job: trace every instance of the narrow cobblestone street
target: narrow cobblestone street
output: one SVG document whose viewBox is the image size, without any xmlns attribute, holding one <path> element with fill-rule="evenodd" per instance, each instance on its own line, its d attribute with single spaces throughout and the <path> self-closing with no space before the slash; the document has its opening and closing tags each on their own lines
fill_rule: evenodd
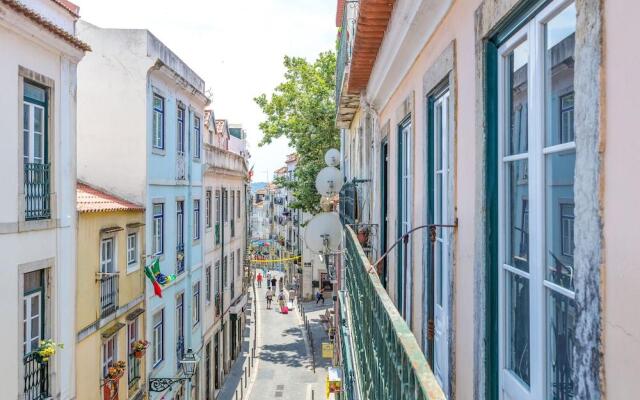
<svg viewBox="0 0 640 400">
<path fill-rule="evenodd" d="M 295 309 L 285 315 L 277 311 L 277 301 L 273 302 L 271 310 L 266 308 L 266 285 L 264 282 L 261 288 L 257 288 L 258 350 L 257 355 L 257 375 L 251 386 L 248 399 L 252 400 L 281 399 L 299 400 L 312 398 L 312 390 L 316 399 L 321 399 L 326 373 L 325 367 L 318 365 L 314 374 L 311 356 L 308 343 L 305 339 L 304 327 L 299 312 Z M 319 342 L 316 351 L 316 357 L 319 357 Z"/>
</svg>

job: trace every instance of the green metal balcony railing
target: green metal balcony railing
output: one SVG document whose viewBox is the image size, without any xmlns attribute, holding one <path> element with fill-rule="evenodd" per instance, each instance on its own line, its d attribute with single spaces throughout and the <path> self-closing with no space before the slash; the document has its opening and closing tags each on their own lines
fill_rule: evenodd
<svg viewBox="0 0 640 400">
<path fill-rule="evenodd" d="M 49 219 L 51 217 L 50 200 L 50 164 L 36 163 L 24 163 L 24 182 L 25 204 L 25 220 Z"/>
<path fill-rule="evenodd" d="M 349 327 L 354 356 L 353 365 L 361 398 L 371 400 L 445 400 L 444 394 L 438 383 L 413 334 L 384 289 L 375 271 L 367 259 L 357 240 L 357 236 L 351 228 L 346 226 L 346 286 L 348 291 Z"/>
</svg>

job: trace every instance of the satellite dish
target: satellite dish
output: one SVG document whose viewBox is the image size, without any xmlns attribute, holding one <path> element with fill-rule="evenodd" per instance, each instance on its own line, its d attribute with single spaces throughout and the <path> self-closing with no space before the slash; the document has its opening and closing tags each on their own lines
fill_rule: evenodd
<svg viewBox="0 0 640 400">
<path fill-rule="evenodd" d="M 304 237 L 305 244 L 313 251 L 317 253 L 321 253 L 327 251 L 335 251 L 339 248 L 341 240 L 341 225 L 337 213 L 333 212 L 324 212 L 318 214 L 311 219 L 305 228 Z"/>
<path fill-rule="evenodd" d="M 335 167 L 339 165 L 340 163 L 340 151 L 336 149 L 332 148 L 327 151 L 324 156 L 325 162 L 328 166 Z"/>
<path fill-rule="evenodd" d="M 339 169 L 331 166 L 322 169 L 318 174 L 316 178 L 316 188 L 318 192 L 322 195 L 326 196 L 330 196 L 340 192 L 343 182 L 342 175 Z"/>
</svg>

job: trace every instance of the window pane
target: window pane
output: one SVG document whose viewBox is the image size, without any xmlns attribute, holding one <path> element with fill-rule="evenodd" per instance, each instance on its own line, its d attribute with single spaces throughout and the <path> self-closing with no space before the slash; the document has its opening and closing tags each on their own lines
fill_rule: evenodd
<svg viewBox="0 0 640 400">
<path fill-rule="evenodd" d="M 508 90 L 506 106 L 509 111 L 509 120 L 505 127 L 506 136 L 505 155 L 524 153 L 528 152 L 528 125 L 527 121 L 528 111 L 528 67 L 529 49 L 528 42 L 524 41 L 513 50 L 507 57 L 507 70 L 506 74 Z"/>
<path fill-rule="evenodd" d="M 25 103 L 23 106 L 23 155 L 25 159 L 24 162 L 29 162 L 28 157 L 30 153 L 29 149 L 30 143 L 29 144 L 30 137 L 29 133 L 31 128 L 30 125 L 30 108 L 32 107 Z"/>
<path fill-rule="evenodd" d="M 574 53 L 575 45 L 576 9 L 573 3 L 547 23 L 545 29 L 545 79 L 546 91 L 545 95 L 546 109 L 546 146 L 554 145 L 573 141 L 575 136 L 574 131 L 574 66 L 575 62 Z"/>
<path fill-rule="evenodd" d="M 507 368 L 514 372 L 527 386 L 530 382 L 530 349 L 529 326 L 530 322 L 529 309 L 529 283 L 527 279 L 509 272 L 505 272 L 506 282 L 506 314 Z"/>
<path fill-rule="evenodd" d="M 548 363 L 547 368 L 548 394 L 547 398 L 554 400 L 565 400 L 575 398 L 574 387 L 572 382 L 573 356 L 573 339 L 575 335 L 575 306 L 573 300 L 553 290 L 547 290 L 547 345 Z"/>
<path fill-rule="evenodd" d="M 525 271 L 529 271 L 529 229 L 528 225 L 529 213 L 528 191 L 527 160 L 520 160 L 516 161 L 505 163 L 505 175 L 507 189 L 505 203 L 506 210 L 505 214 L 506 232 L 506 249 L 505 263 Z"/>
<path fill-rule="evenodd" d="M 24 82 L 24 96 L 31 99 L 42 102 L 46 102 L 46 93 L 45 89 L 27 82 Z"/>
<path fill-rule="evenodd" d="M 545 169 L 546 226 L 545 231 L 546 239 L 547 279 L 573 291 L 573 278 L 574 262 L 573 258 L 574 240 L 574 185 L 575 163 L 575 151 L 550 154 L 546 156 Z"/>
</svg>

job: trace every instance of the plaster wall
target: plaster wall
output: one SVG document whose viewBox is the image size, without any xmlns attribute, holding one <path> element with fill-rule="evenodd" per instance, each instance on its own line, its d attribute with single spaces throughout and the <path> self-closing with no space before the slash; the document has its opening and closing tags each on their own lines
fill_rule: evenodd
<svg viewBox="0 0 640 400">
<path fill-rule="evenodd" d="M 147 120 L 143 117 L 147 112 L 147 72 L 153 64 L 152 60 L 143 56 L 146 44 L 146 30 L 132 30 L 102 29 L 81 20 L 78 24 L 79 37 L 92 45 L 93 51 L 86 57 L 78 72 L 79 87 L 78 94 L 79 104 L 78 131 L 78 178 L 124 198 L 140 203 L 144 203 L 146 191 L 145 179 L 146 167 Z"/>
<path fill-rule="evenodd" d="M 638 364 L 640 357 L 640 320 L 636 318 L 639 299 L 638 284 L 640 277 L 637 255 L 637 228 L 640 217 L 637 205 L 640 201 L 640 192 L 633 176 L 640 149 L 640 138 L 636 133 L 640 120 L 637 107 L 640 102 L 640 77 L 637 72 L 637 67 L 640 63 L 640 54 L 635 47 L 628 47 L 628 42 L 640 34 L 640 29 L 635 18 L 640 12 L 640 5 L 634 2 L 608 1 L 604 7 L 604 23 L 605 27 L 603 60 L 604 74 L 604 94 L 601 101 L 606 114 L 601 135 L 606 143 L 606 152 L 603 144 L 599 150 L 604 153 L 603 166 L 603 231 L 604 247 L 601 282 L 605 285 L 602 311 L 605 395 L 609 399 L 634 398 L 640 390 L 640 382 L 637 378 Z"/>
</svg>

